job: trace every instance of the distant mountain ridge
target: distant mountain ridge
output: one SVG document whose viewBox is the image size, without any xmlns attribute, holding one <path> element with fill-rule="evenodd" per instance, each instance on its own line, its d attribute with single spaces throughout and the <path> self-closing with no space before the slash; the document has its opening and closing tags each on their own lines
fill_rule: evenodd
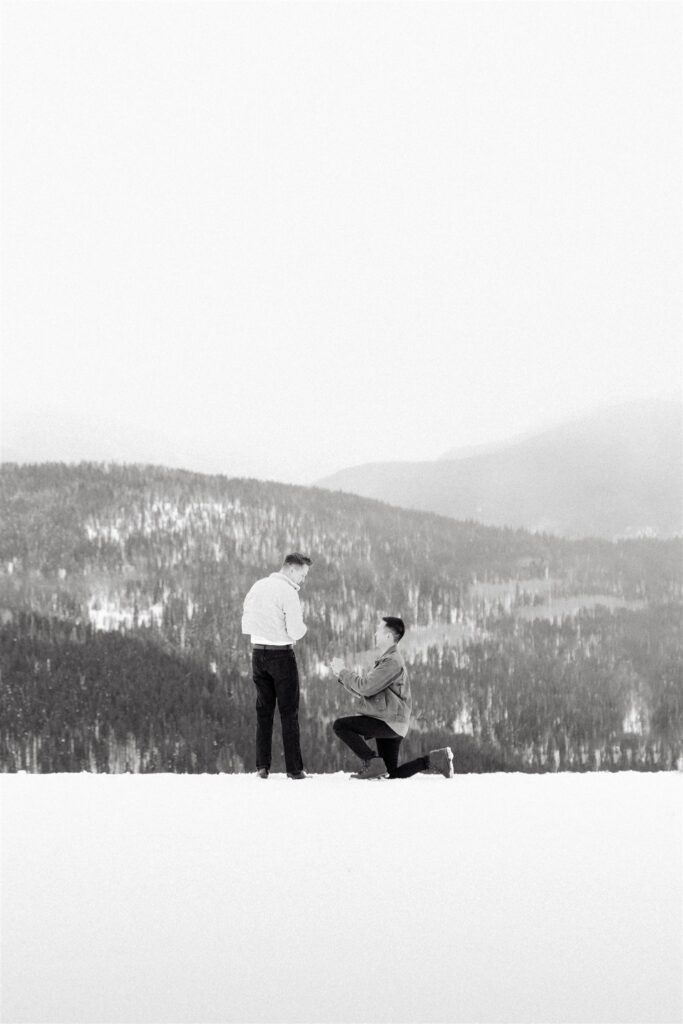
<svg viewBox="0 0 683 1024">
<path fill-rule="evenodd" d="M 348 468 L 317 482 L 320 487 L 354 493 L 409 508 L 435 512 L 458 519 L 473 519 L 488 525 L 506 526 L 553 533 L 571 538 L 597 536 L 612 539 L 643 534 L 664 537 L 679 535 L 683 530 L 683 406 L 675 400 L 653 400 L 616 406 L 538 433 L 495 446 L 481 446 L 479 450 L 453 449 L 434 462 L 374 463 Z"/>
</svg>

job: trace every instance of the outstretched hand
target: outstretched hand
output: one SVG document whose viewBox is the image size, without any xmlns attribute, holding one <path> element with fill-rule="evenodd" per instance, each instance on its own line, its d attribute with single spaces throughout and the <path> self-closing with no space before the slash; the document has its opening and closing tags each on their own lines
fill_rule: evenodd
<svg viewBox="0 0 683 1024">
<path fill-rule="evenodd" d="M 332 670 L 335 675 L 338 675 L 340 671 L 344 669 L 345 665 L 344 660 L 338 657 L 333 657 L 330 664 Z"/>
</svg>

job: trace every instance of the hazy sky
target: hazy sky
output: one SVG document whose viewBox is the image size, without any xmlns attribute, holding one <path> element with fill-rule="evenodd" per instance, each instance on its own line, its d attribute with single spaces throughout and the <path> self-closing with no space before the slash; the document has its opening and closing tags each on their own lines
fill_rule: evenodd
<svg viewBox="0 0 683 1024">
<path fill-rule="evenodd" d="M 673 392 L 681 383 L 681 6 L 676 3 L 522 2 L 312 3 L 4 2 L 3 4 L 2 102 L 3 160 L 3 442 L 8 452 L 20 442 L 39 446 L 38 458 L 112 457 L 111 452 L 205 470 L 306 482 L 358 461 L 435 458 L 448 448 L 496 440 L 614 399 Z"/>
</svg>

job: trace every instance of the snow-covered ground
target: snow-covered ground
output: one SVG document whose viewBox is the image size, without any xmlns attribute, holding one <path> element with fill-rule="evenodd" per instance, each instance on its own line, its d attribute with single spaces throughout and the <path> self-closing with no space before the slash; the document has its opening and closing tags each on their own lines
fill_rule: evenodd
<svg viewBox="0 0 683 1024">
<path fill-rule="evenodd" d="M 252 776 L 101 776 L 94 775 L 2 776 L 2 1021 L 21 1022 L 351 1022 L 679 1022 L 683 1013 L 683 774 L 505 775 L 429 777 L 362 783 L 340 773 L 297 784 L 278 775 L 264 782 Z"/>
</svg>

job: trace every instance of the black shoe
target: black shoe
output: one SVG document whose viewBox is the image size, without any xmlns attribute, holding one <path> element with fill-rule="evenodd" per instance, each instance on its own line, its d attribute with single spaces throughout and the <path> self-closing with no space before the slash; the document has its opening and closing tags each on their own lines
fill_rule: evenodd
<svg viewBox="0 0 683 1024">
<path fill-rule="evenodd" d="M 310 778 L 303 770 L 295 773 L 287 773 L 287 777 L 294 780 L 301 780 Z"/>
<path fill-rule="evenodd" d="M 269 769 L 265 768 L 258 768 L 257 773 L 258 777 L 262 779 L 267 779 L 269 776 Z"/>
</svg>

